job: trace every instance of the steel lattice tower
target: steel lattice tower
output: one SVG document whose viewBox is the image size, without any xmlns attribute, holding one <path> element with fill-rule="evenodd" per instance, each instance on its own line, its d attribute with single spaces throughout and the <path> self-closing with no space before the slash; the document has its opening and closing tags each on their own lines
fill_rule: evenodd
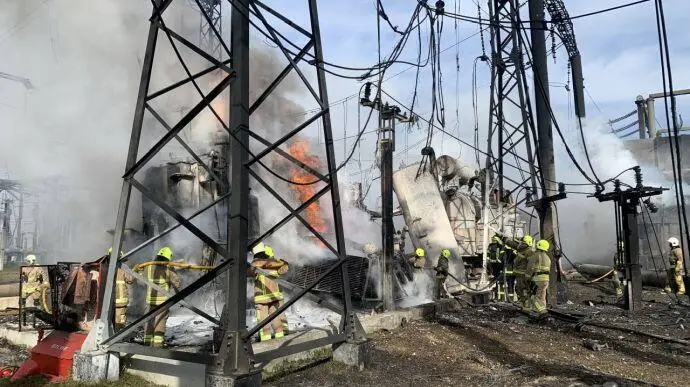
<svg viewBox="0 0 690 387">
<path fill-rule="evenodd" d="M 522 40 L 520 33 L 521 23 L 519 19 L 520 6 L 517 0 L 495 0 L 490 2 L 491 59 L 491 92 L 489 114 L 489 127 L 486 171 L 487 169 L 486 199 L 492 190 L 490 186 L 496 187 L 497 191 L 502 194 L 506 190 L 507 182 L 518 188 L 528 186 L 531 192 L 536 192 L 538 170 L 535 165 L 532 150 L 533 143 L 536 136 L 525 71 Z M 507 170 L 503 159 L 510 159 L 512 163 Z M 506 176 L 506 172 L 514 176 L 519 175 L 519 180 Z M 495 179 L 487 178 L 493 174 L 497 175 Z"/>
<path fill-rule="evenodd" d="M 199 0 L 201 16 L 200 23 L 200 47 L 216 59 L 222 59 L 221 57 L 222 49 L 220 41 L 214 31 L 217 31 L 222 37 L 222 26 L 221 22 L 222 18 L 221 5 L 221 0 Z M 207 19 L 204 15 L 208 15 Z"/>
<path fill-rule="evenodd" d="M 100 351 L 139 354 L 207 364 L 210 374 L 220 377 L 238 377 L 257 374 L 256 364 L 264 364 L 271 359 L 331 344 L 364 340 L 363 333 L 351 305 L 348 273 L 345 268 L 346 256 L 330 115 L 316 0 L 306 0 L 310 26 L 304 28 L 258 0 L 232 0 L 231 42 L 225 42 L 214 22 L 214 15 L 196 0 L 203 17 L 227 60 L 220 60 L 214 53 L 194 44 L 166 25 L 166 11 L 175 0 L 152 0 L 153 7 L 122 188 L 111 254 L 108 262 L 99 319 L 91 332 L 81 351 Z M 180 143 L 217 182 L 219 178 L 178 135 L 204 109 L 211 110 L 230 137 L 228 179 L 219 183 L 232 188 L 212 203 L 188 217 L 184 217 L 154 191 L 144 186 L 135 176 L 173 139 Z M 217 253 L 216 266 L 157 306 L 115 332 L 112 323 L 115 277 L 118 268 L 128 271 L 139 281 L 159 289 L 122 264 L 143 249 L 181 226 L 188 230 Z M 245 310 L 246 300 L 247 254 L 256 245 L 293 219 L 299 220 L 337 258 L 329 269 L 320 274 L 314 282 L 303 288 L 293 285 L 291 297 L 277 310 L 251 329 L 247 329 Z M 225 306 L 220 319 L 208 315 L 188 303 L 187 307 L 216 324 L 219 331 L 218 353 L 202 354 L 148 347 L 124 341 L 158 313 L 178 304 L 217 277 L 223 277 Z M 252 350 L 251 337 L 277 316 L 303 297 L 315 297 L 311 290 L 327 276 L 338 272 L 342 285 L 342 304 L 318 298 L 321 305 L 337 312 L 342 316 L 337 332 L 324 338 L 281 347 L 255 355 Z M 285 128 L 284 135 L 273 142 L 263 138 L 261 132 L 250 127 L 248 119 L 293 70 L 298 75 L 319 107 L 319 111 L 295 128 Z M 268 154 L 278 155 L 313 175 L 320 185 L 315 195 L 294 208 L 256 172 Z M 265 32 L 278 47 L 289 63 L 254 101 L 249 100 L 249 23 Z M 119 257 L 133 188 L 178 222 Z M 212 66 L 193 74 L 179 57 L 187 74 L 186 78 L 154 92 L 149 90 L 151 79 L 157 69 L 154 64 L 159 36 L 169 41 L 172 47 L 183 46 L 204 58 Z M 258 183 L 289 211 L 289 215 L 272 225 L 256 239 L 249 240 L 248 230 L 250 177 Z M 322 122 L 327 172 L 322 174 L 301 162 L 282 149 L 288 141 L 318 120 Z M 194 84 L 202 99 L 174 124 L 167 124 L 152 106 L 151 101 L 179 88 Z M 193 218 L 214 206 L 223 204 L 229 208 L 227 220 L 229 246 L 221 244 L 192 223 Z M 315 230 L 300 213 L 325 194 L 330 194 L 335 245 Z M 292 54 L 279 37 L 285 35 L 265 19 L 268 14 L 284 23 L 283 27 L 304 36 L 308 41 L 297 54 Z M 147 112 L 168 131 L 149 148 L 139 149 Z M 230 122 L 224 122 L 210 104 L 214 99 L 229 90 L 230 99 Z M 198 78 L 215 71 L 223 76 L 207 93 L 202 93 L 197 85 Z M 313 58 L 315 79 L 311 79 L 297 65 L 308 57 Z M 250 138 L 263 145 L 259 152 L 251 152 L 249 144 Z M 214 4 L 213 10 L 221 8 L 216 0 Z"/>
</svg>

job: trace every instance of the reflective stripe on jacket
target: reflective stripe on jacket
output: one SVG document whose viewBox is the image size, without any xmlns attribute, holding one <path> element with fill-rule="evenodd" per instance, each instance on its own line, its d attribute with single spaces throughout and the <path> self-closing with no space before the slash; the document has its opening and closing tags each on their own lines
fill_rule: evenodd
<svg viewBox="0 0 690 387">
<path fill-rule="evenodd" d="M 516 251 L 516 255 L 513 266 L 513 271 L 516 276 L 525 274 L 528 266 L 529 260 L 533 252 L 528 246 L 526 248 Z"/>
<path fill-rule="evenodd" d="M 672 267 L 676 273 L 680 273 L 682 270 L 683 263 L 682 250 L 680 247 L 677 247 L 672 249 L 670 254 L 669 257 L 669 261 Z"/>
<path fill-rule="evenodd" d="M 128 293 L 128 284 L 132 283 L 133 279 L 122 269 L 118 269 L 116 277 L 116 290 L 115 307 L 125 307 L 129 304 Z"/>
<path fill-rule="evenodd" d="M 538 282 L 545 281 L 549 281 L 549 275 L 551 267 L 551 260 L 549 256 L 546 252 L 542 251 L 537 251 L 530 257 L 526 273 L 526 275 L 533 281 Z"/>
<path fill-rule="evenodd" d="M 159 286 L 168 292 L 171 284 L 178 289 L 180 285 L 176 272 L 163 265 L 151 265 L 147 267 L 147 280 L 152 283 Z M 160 292 L 152 287 L 149 286 L 147 290 L 146 302 L 150 305 L 160 305 L 168 299 L 168 295 Z"/>
<path fill-rule="evenodd" d="M 256 259 L 252 261 L 252 266 L 261 269 L 266 272 L 268 276 L 261 273 L 256 274 L 254 284 L 254 302 L 260 304 L 267 304 L 283 300 L 284 298 L 283 294 L 280 290 L 278 283 L 272 280 L 270 277 L 276 278 L 288 271 L 288 266 L 286 262 L 279 259 Z"/>
</svg>

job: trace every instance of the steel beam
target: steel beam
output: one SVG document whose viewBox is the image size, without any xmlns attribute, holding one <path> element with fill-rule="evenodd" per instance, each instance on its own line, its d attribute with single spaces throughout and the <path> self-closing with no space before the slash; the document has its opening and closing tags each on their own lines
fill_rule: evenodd
<svg viewBox="0 0 690 387">
<path fill-rule="evenodd" d="M 285 158 L 304 170 L 310 173 L 321 180 L 327 183 L 329 180 L 328 176 L 326 176 L 317 171 L 313 168 L 302 162 L 280 148 L 276 148 L 275 150 L 277 154 L 278 154 Z M 250 136 L 265 145 L 270 146 L 271 143 L 260 136 L 254 132 L 250 132 Z"/>
<path fill-rule="evenodd" d="M 219 351 L 220 369 L 224 375 L 247 375 L 251 370 L 250 360 L 251 347 L 247 341 L 240 339 L 246 331 L 246 288 L 248 243 L 249 175 L 246 165 L 249 157 L 249 41 L 249 0 L 234 0 L 231 19 L 232 30 L 231 39 L 232 62 L 234 68 L 238 68 L 237 80 L 230 91 L 230 126 L 232 135 L 227 157 L 230 162 L 230 172 L 233 194 L 230 198 L 227 228 L 227 237 L 230 256 L 234 257 L 236 262 L 228 271 L 224 280 L 225 292 L 227 299 L 224 309 L 222 344 Z"/>
<path fill-rule="evenodd" d="M 324 110 L 314 115 L 279 139 L 248 161 L 247 166 L 250 166 L 261 159 L 274 150 L 282 145 L 287 141 L 292 138 L 297 134 L 310 125 L 325 114 L 327 112 Z"/>
<path fill-rule="evenodd" d="M 222 187 L 224 192 L 228 191 L 228 186 L 227 181 L 220 179 L 217 175 L 194 151 L 183 139 L 178 136 L 180 135 L 175 135 L 175 138 L 178 142 L 206 172 L 208 172 L 214 180 L 216 182 Z M 173 130 L 162 117 L 147 103 L 146 108 L 159 123 L 168 131 Z"/>
<path fill-rule="evenodd" d="M 292 214 L 316 237 L 330 250 L 337 256 L 338 254 L 337 250 L 332 246 L 330 242 L 325 239 L 321 233 L 314 229 L 313 226 L 300 215 L 298 210 L 292 208 L 274 189 L 259 176 L 255 172 L 250 170 L 250 174 L 267 190 Z M 323 190 L 324 194 L 328 191 L 329 186 L 325 186 Z M 262 239 L 261 238 L 256 240 L 258 241 Z M 249 246 L 253 248 L 253 245 Z M 306 206 L 305 209 L 309 206 Z"/>
<path fill-rule="evenodd" d="M 181 80 L 170 85 L 151 94 L 147 96 L 147 101 L 150 101 L 160 96 L 178 88 L 186 84 L 203 76 L 221 68 L 221 65 L 213 65 L 213 66 L 194 74 L 190 77 L 186 77 L 185 79 Z M 228 59 L 224 61 L 223 60 L 222 65 L 227 65 L 231 63 L 231 59 Z"/>
<path fill-rule="evenodd" d="M 131 343 L 125 343 L 121 342 L 110 345 L 108 349 L 113 352 L 117 352 L 155 357 L 181 361 L 200 364 L 212 364 L 215 358 L 215 356 L 206 353 L 190 352 L 179 351 L 163 348 L 158 348 Z"/>
<path fill-rule="evenodd" d="M 155 194 L 132 177 L 129 182 L 146 197 L 156 204 L 160 208 L 172 217 L 205 243 L 214 249 L 219 254 L 225 257 L 228 257 L 226 249 L 221 246 L 214 240 L 190 222 L 161 199 Z"/>
<path fill-rule="evenodd" d="M 171 295 L 171 292 L 170 292 L 159 285 L 149 281 L 144 277 L 136 272 L 132 269 L 126 265 L 120 265 L 120 269 L 126 272 L 146 286 L 150 287 L 167 296 Z M 220 321 L 207 313 L 197 308 L 186 301 L 181 299 L 180 303 L 181 305 L 203 317 L 207 320 L 217 325 L 220 325 Z"/>
<path fill-rule="evenodd" d="M 288 64 L 278 75 L 274 80 L 251 105 L 249 111 L 250 115 L 256 110 L 287 76 L 293 68 L 292 64 Z M 295 57 L 293 61 L 295 64 L 300 62 L 306 54 L 313 46 L 313 41 L 310 40 Z"/>
<path fill-rule="evenodd" d="M 128 168 L 124 175 L 125 179 L 131 177 L 145 165 L 166 145 L 182 130 L 204 109 L 209 106 L 212 101 L 232 83 L 234 77 L 234 73 L 228 75 L 216 86 L 197 104 L 169 131 L 147 152 L 134 164 Z"/>
<path fill-rule="evenodd" d="M 82 350 L 86 351 L 94 349 L 103 339 L 107 339 L 114 332 L 111 317 L 113 312 L 115 277 L 117 267 L 118 257 L 122 244 L 131 194 L 131 183 L 124 179 L 122 186 L 112 246 L 112 251 L 105 275 L 106 281 L 102 288 L 104 292 L 102 306 L 100 313 L 100 323 L 105 329 L 100 332 L 96 329 L 91 330 Z M 146 100 L 148 93 L 154 60 L 154 55 L 157 43 L 157 27 L 152 22 L 149 29 L 139 88 L 126 164 L 126 169 L 130 169 L 135 165 L 140 143 Z"/>
<path fill-rule="evenodd" d="M 168 309 L 186 297 L 190 295 L 214 279 L 225 270 L 227 266 L 231 264 L 234 260 L 225 260 L 191 284 L 169 298 L 161 304 L 151 309 L 131 323 L 126 326 L 120 331 L 106 339 L 101 343 L 104 345 L 110 343 L 114 343 L 127 337 L 134 332 L 134 330 L 151 319 L 157 314 Z"/>
<path fill-rule="evenodd" d="M 258 353 L 254 356 L 254 360 L 260 363 L 266 363 L 272 360 L 317 348 L 342 342 L 346 340 L 346 335 L 341 333 L 327 336 L 325 337 L 296 344 L 281 346 L 276 349 L 264 352 Z"/>
<path fill-rule="evenodd" d="M 243 335 L 243 339 L 246 340 L 256 333 L 267 324 L 282 313 L 296 302 L 303 296 L 310 291 L 316 286 L 325 278 L 337 269 L 346 270 L 343 265 L 347 260 L 347 258 L 341 258 L 333 265 L 328 269 L 319 275 L 316 280 L 308 286 L 304 288 L 278 308 L 263 320 L 257 323 L 253 328 L 249 330 Z"/>
<path fill-rule="evenodd" d="M 142 243 L 131 250 L 125 253 L 119 260 L 119 262 L 123 263 L 127 261 L 137 252 L 159 239 L 163 237 L 183 225 L 184 224 L 179 222 L 174 225 L 167 228 L 166 230 Z M 231 194 L 228 192 L 211 203 L 197 211 L 187 218 L 185 219 L 189 222 L 197 216 L 227 199 Z"/>
</svg>

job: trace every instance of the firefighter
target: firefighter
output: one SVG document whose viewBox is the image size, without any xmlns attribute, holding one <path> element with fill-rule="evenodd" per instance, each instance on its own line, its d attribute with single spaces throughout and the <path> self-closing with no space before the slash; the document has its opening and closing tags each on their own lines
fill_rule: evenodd
<svg viewBox="0 0 690 387">
<path fill-rule="evenodd" d="M 529 293 L 530 286 L 530 280 L 526 275 L 526 271 L 530 258 L 534 252 L 532 251 L 533 243 L 533 239 L 531 235 L 527 234 L 522 239 L 521 243 L 517 246 L 515 259 L 513 268 L 513 272 L 515 276 L 515 290 L 518 300 L 518 302 L 525 313 L 530 311 Z"/>
<path fill-rule="evenodd" d="M 251 263 L 252 268 L 260 269 L 267 274 L 254 270 L 254 300 L 256 311 L 257 324 L 283 305 L 284 296 L 276 282 L 270 278 L 276 278 L 287 273 L 289 266 L 285 261 L 275 257 L 273 250 L 270 246 L 260 243 L 252 249 L 253 259 Z M 285 312 L 283 312 L 270 323 L 265 325 L 261 330 L 259 337 L 261 342 L 266 341 L 271 339 L 271 327 L 273 328 L 274 336 L 277 340 L 287 334 L 288 324 Z"/>
<path fill-rule="evenodd" d="M 617 297 L 621 297 L 623 295 L 623 291 L 620 279 L 620 272 L 614 267 L 612 272 L 610 276 L 611 277 L 612 283 L 615 293 Z"/>
<path fill-rule="evenodd" d="M 40 301 L 42 292 L 44 285 L 44 270 L 40 267 L 35 267 L 36 258 L 34 254 L 30 254 L 25 257 L 25 261 L 30 268 L 27 271 L 22 273 L 22 279 L 24 283 L 22 285 L 22 295 L 24 298 L 24 305 L 29 308 L 36 308 L 36 301 Z"/>
<path fill-rule="evenodd" d="M 115 308 L 114 325 L 116 330 L 121 329 L 126 323 L 126 315 L 129 304 L 129 291 L 128 286 L 133 283 L 133 277 L 118 266 L 116 277 L 115 298 Z M 112 252 L 112 246 L 106 253 L 106 261 Z M 120 258 L 124 255 L 122 249 L 119 254 Z M 124 263 L 120 263 L 120 265 L 125 265 Z"/>
<path fill-rule="evenodd" d="M 147 274 L 147 280 L 151 283 L 157 285 L 167 291 L 172 287 L 177 292 L 181 285 L 180 281 L 174 270 L 166 265 L 153 264 L 146 266 Z M 144 338 L 144 344 L 156 347 L 162 347 L 164 343 L 166 324 L 170 312 L 166 310 L 160 312 L 152 319 L 147 322 Z M 163 303 L 168 299 L 168 295 L 160 292 L 156 289 L 149 286 L 147 289 L 146 302 L 150 310 Z M 155 257 L 154 262 L 171 262 L 173 254 L 172 249 L 166 246 L 160 249 Z"/>
<path fill-rule="evenodd" d="M 685 295 L 685 287 L 682 276 L 683 264 L 683 253 L 679 241 L 676 237 L 672 237 L 667 240 L 669 244 L 670 249 L 669 262 L 671 266 L 668 270 L 669 284 L 675 283 L 677 290 L 677 295 Z M 670 294 L 672 291 L 670 286 L 666 286 L 665 291 Z"/>
<path fill-rule="evenodd" d="M 449 249 L 443 249 L 438 259 L 437 264 L 435 267 L 436 275 L 436 299 L 444 298 L 447 296 L 444 287 L 444 285 L 448 275 L 449 265 L 449 259 L 451 254 Z"/>
<path fill-rule="evenodd" d="M 424 268 L 425 264 L 425 252 L 423 248 L 416 248 L 414 257 L 409 258 L 408 262 L 417 270 L 415 271 L 419 271 Z"/>
<path fill-rule="evenodd" d="M 530 258 L 525 272 L 527 277 L 532 281 L 531 304 L 532 311 L 540 315 L 546 313 L 546 302 L 547 290 L 549 282 L 549 277 L 551 266 L 551 259 L 548 252 L 550 246 L 548 241 L 542 239 L 537 242 L 536 247 L 536 251 Z"/>
</svg>

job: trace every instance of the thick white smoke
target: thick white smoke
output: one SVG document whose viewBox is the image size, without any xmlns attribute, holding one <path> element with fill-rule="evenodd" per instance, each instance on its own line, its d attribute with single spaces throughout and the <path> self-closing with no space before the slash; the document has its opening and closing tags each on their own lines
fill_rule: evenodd
<svg viewBox="0 0 690 387">
<path fill-rule="evenodd" d="M 558 202 L 560 232 L 564 250 L 572 261 L 588 261 L 602 263 L 611 263 L 616 249 L 615 242 L 614 204 L 610 202 L 602 202 L 582 194 L 569 194 L 567 199 Z M 638 160 L 622 140 L 610 132 L 609 127 L 601 120 L 592 119 L 583 121 L 586 140 L 594 169 L 601 180 L 610 179 L 627 169 L 637 165 L 641 167 L 644 185 L 671 188 L 662 195 L 652 199 L 655 203 L 674 206 L 673 181 L 664 176 L 656 166 Z M 585 182 L 585 180 L 573 166 L 559 141 L 556 139 L 557 180 L 565 182 Z M 581 145 L 582 141 L 577 131 L 573 130 L 565 133 L 567 141 L 581 165 L 591 177 L 592 173 L 587 165 Z M 632 170 L 622 174 L 619 178 L 622 183 L 635 186 L 635 175 Z M 593 186 L 570 186 L 566 190 L 580 192 L 593 192 Z M 613 190 L 613 184 L 606 184 L 606 192 Z M 668 237 L 660 234 L 660 238 Z"/>
</svg>

